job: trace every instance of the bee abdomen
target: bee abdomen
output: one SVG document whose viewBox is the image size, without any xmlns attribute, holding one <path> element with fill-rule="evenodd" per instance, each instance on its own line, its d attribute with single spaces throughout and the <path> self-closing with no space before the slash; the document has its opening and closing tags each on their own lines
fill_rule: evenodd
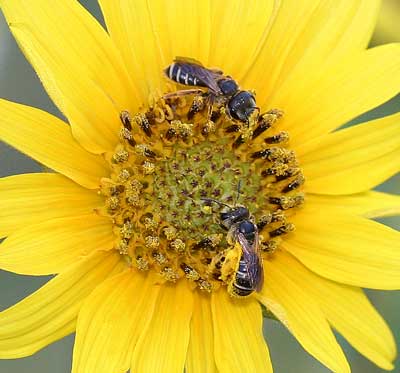
<svg viewBox="0 0 400 373">
<path fill-rule="evenodd" d="M 235 295 L 241 297 L 247 296 L 251 294 L 254 290 L 250 280 L 249 275 L 246 268 L 246 264 L 244 260 L 240 260 L 239 264 L 238 269 L 235 275 L 235 278 L 232 284 L 232 289 L 233 295 Z"/>
<path fill-rule="evenodd" d="M 191 71 L 192 69 L 189 65 L 175 62 L 168 66 L 165 70 L 165 74 L 172 80 L 176 82 L 184 85 L 195 86 L 205 86 L 205 84 L 198 79 Z"/>
</svg>

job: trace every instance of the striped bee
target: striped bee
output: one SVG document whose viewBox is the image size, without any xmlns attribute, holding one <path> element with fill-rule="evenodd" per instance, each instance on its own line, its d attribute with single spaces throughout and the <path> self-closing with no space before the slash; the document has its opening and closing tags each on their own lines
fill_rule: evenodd
<svg viewBox="0 0 400 373">
<path fill-rule="evenodd" d="M 256 224 L 252 222 L 252 217 L 247 207 L 241 206 L 233 207 L 225 204 L 219 201 L 207 198 L 203 198 L 204 201 L 217 203 L 228 208 L 228 210 L 220 213 L 220 218 L 221 226 L 228 230 L 227 241 L 235 246 L 239 245 L 240 249 L 240 259 L 237 267 L 232 277 L 228 283 L 228 291 L 232 296 L 245 297 L 255 291 L 259 292 L 262 288 L 264 279 L 263 268 L 263 263 L 259 241 L 258 229 Z"/>
<path fill-rule="evenodd" d="M 223 74 L 222 70 L 206 68 L 199 61 L 186 57 L 176 57 L 173 63 L 164 70 L 165 75 L 170 79 L 176 82 L 187 86 L 208 88 L 207 92 L 197 88 L 184 90 L 167 94 L 163 98 L 170 98 L 193 94 L 197 95 L 197 99 L 189 110 L 188 116 L 189 120 L 193 115 L 207 107 L 209 108 L 208 117 L 211 118 L 213 104 L 215 104 L 219 107 L 224 106 L 227 114 L 230 118 L 239 122 L 249 124 L 249 121 L 254 112 L 259 112 L 256 102 L 254 94 L 249 91 L 241 90 L 237 82 L 231 77 Z"/>
</svg>

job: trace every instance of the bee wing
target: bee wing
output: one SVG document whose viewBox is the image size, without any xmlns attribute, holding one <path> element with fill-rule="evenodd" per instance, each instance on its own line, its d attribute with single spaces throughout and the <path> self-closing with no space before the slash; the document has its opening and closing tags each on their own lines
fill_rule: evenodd
<svg viewBox="0 0 400 373">
<path fill-rule="evenodd" d="M 181 63 L 186 65 L 190 70 L 191 74 L 204 84 L 214 95 L 222 95 L 222 92 L 219 87 L 217 83 L 218 79 L 220 79 L 221 75 L 220 71 L 216 72 L 215 70 L 208 69 L 199 62 L 194 59 L 186 57 L 176 57 L 174 61 L 176 63 Z"/>
<path fill-rule="evenodd" d="M 203 67 L 205 66 L 199 61 L 193 58 L 180 56 L 176 56 L 173 62 L 178 63 L 192 64 L 197 65 Z"/>
<path fill-rule="evenodd" d="M 263 284 L 264 280 L 263 261 L 261 254 L 261 250 L 259 244 L 259 239 L 258 232 L 255 233 L 255 238 L 253 243 L 249 242 L 242 233 L 238 232 L 237 235 L 237 239 L 240 244 L 242 248 L 243 254 L 243 258 L 246 264 L 246 268 L 251 282 L 253 287 L 259 292 L 261 291 Z"/>
</svg>

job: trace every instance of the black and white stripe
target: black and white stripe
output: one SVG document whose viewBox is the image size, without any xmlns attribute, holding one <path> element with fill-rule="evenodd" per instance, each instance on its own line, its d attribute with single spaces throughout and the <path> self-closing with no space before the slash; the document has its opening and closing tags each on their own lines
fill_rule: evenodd
<svg viewBox="0 0 400 373">
<path fill-rule="evenodd" d="M 254 288 L 250 279 L 250 276 L 247 270 L 247 264 L 242 255 L 241 261 L 240 259 L 238 270 L 236 271 L 235 278 L 232 284 L 235 294 L 239 296 L 246 296 L 251 294 L 254 290 Z"/>
<path fill-rule="evenodd" d="M 181 84 L 191 86 L 204 86 L 197 77 L 193 75 L 192 69 L 191 65 L 176 62 L 173 63 L 164 70 L 169 79 Z"/>
</svg>

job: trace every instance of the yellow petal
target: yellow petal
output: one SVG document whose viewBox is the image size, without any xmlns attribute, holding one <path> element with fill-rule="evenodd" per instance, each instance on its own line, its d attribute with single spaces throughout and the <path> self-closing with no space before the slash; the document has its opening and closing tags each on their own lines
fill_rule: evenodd
<svg viewBox="0 0 400 373">
<path fill-rule="evenodd" d="M 366 191 L 381 183 L 396 173 L 400 170 L 400 114 L 396 114 L 387 117 L 375 120 L 326 135 L 315 139 L 298 152 L 299 158 L 307 181 L 306 186 L 308 192 L 322 194 L 352 194 Z"/>
<path fill-rule="evenodd" d="M 262 47 L 271 26 L 272 15 L 277 11 L 278 6 L 276 1 L 272 0 L 261 0 L 250 3 L 240 0 L 221 0 L 219 1 L 211 1 L 210 18 L 211 16 L 211 45 L 208 65 L 221 68 L 227 75 L 231 75 L 236 80 L 241 80 L 245 73 L 253 68 L 254 60 Z M 249 89 L 254 87 L 250 86 L 242 86 Z"/>
<path fill-rule="evenodd" d="M 262 315 L 261 308 L 254 298 L 244 299 L 232 299 L 223 288 L 221 291 L 213 293 L 211 298 L 212 312 L 214 327 L 214 350 L 216 363 L 219 372 L 223 373 L 234 372 L 248 373 L 261 372 L 273 372 L 267 345 L 263 337 L 262 330 Z"/>
<path fill-rule="evenodd" d="M 293 281 L 297 282 L 299 286 L 307 292 L 314 302 L 318 303 L 321 309 L 333 327 L 339 331 L 357 350 L 383 369 L 391 370 L 393 367 L 392 362 L 396 355 L 396 348 L 394 339 L 392 334 L 386 323 L 371 304 L 361 289 L 354 287 L 343 285 L 323 278 L 310 271 L 290 255 L 282 251 L 273 265 L 277 265 L 284 269 L 287 268 L 285 274 Z"/>
<path fill-rule="evenodd" d="M 279 252 L 273 259 L 265 262 L 265 272 L 266 280 L 262 293 L 257 295 L 258 299 L 271 311 L 273 312 L 295 337 L 307 352 L 308 352 L 334 372 L 351 372 L 347 361 L 319 305 L 301 285 L 289 275 L 291 268 L 290 266 L 284 266 L 281 262 Z M 278 304 L 278 309 L 273 305 Z"/>
<path fill-rule="evenodd" d="M 182 373 L 184 368 L 189 340 L 190 330 L 190 320 L 192 315 L 193 301 L 192 291 L 188 289 L 186 281 L 179 281 L 175 284 L 171 285 L 161 285 L 160 292 L 155 307 L 155 311 L 151 320 L 150 325 L 147 331 L 142 333 L 135 347 L 132 359 L 131 372 L 155 372 Z"/>
<path fill-rule="evenodd" d="M 97 250 L 108 250 L 112 248 L 114 243 L 114 236 L 112 230 L 112 224 L 109 218 L 99 216 L 93 213 L 89 215 L 54 219 L 30 225 L 17 231 L 0 244 L 0 268 L 16 273 L 32 275 L 43 275 L 59 273 L 66 270 L 68 266 Z"/>
<path fill-rule="evenodd" d="M 400 289 L 400 233 L 382 224 L 360 217 L 347 214 L 336 209 L 331 209 L 327 206 L 321 210 L 319 206 L 310 206 L 306 205 L 301 212 L 291 219 L 296 227 L 296 231 L 285 239 L 282 246 L 309 268 L 320 275 L 338 282 L 361 287 L 381 289 Z"/>
<path fill-rule="evenodd" d="M 165 1 L 157 0 L 149 2 L 144 0 L 137 0 L 133 1 L 127 0 L 116 1 L 112 0 L 99 0 L 110 36 L 121 52 L 132 79 L 140 90 L 142 103 L 147 103 L 149 93 L 154 93 L 155 89 L 165 88 L 166 79 L 163 75 L 163 69 L 169 65 L 176 56 L 183 56 L 197 59 L 206 64 L 208 58 L 210 34 L 210 20 L 209 1 L 195 1 L 175 0 Z"/>
<path fill-rule="evenodd" d="M 26 56 L 34 67 L 51 98 L 70 121 L 74 135 L 86 149 L 98 153 L 112 149 L 118 140 L 119 112 L 124 109 L 132 110 L 135 106 L 132 102 L 135 97 L 135 93 L 119 54 L 107 34 L 101 26 L 77 1 L 61 0 L 54 2 L 46 0 L 36 0 L 34 6 L 22 0 L 1 0 L 1 6 L 11 30 Z"/>
<path fill-rule="evenodd" d="M 132 350 L 141 334 L 145 333 L 150 323 L 159 289 L 152 284 L 152 276 L 145 277 L 141 274 L 133 273 L 130 269 L 107 280 L 97 287 L 84 302 L 78 317 L 77 330 L 74 348 L 72 373 L 124 373 L 129 370 Z M 153 357 L 158 360 L 158 355 Z"/>
<path fill-rule="evenodd" d="M 400 44 L 391 44 L 348 55 L 335 64 L 313 74 L 303 76 L 304 82 L 296 81 L 287 89 L 280 89 L 268 103 L 268 107 L 277 107 L 283 109 L 286 113 L 280 122 L 280 129 L 285 129 L 291 134 L 292 146 L 299 151 L 308 140 L 328 133 L 363 113 L 380 105 L 399 93 L 400 79 Z"/>
<path fill-rule="evenodd" d="M 65 272 L 57 276 L 37 291 L 10 308 L 0 313 L 0 358 L 5 359 L 19 358 L 30 355 L 51 343 L 73 332 L 75 328 L 76 318 L 83 301 L 97 285 L 109 276 L 122 270 L 120 256 L 114 252 L 97 252 L 92 256 L 72 266 Z"/>
<path fill-rule="evenodd" d="M 339 209 L 345 212 L 370 218 L 384 217 L 391 216 L 400 215 L 400 196 L 376 191 L 371 191 L 362 193 L 338 196 L 331 195 L 313 194 L 307 194 L 307 205 L 322 209 L 327 206 L 331 209 Z"/>
<path fill-rule="evenodd" d="M 105 162 L 102 157 L 90 154 L 78 145 L 74 140 L 71 135 L 69 126 L 57 118 L 41 110 L 11 102 L 4 100 L 0 100 L 0 139 L 48 167 L 65 175 L 79 184 L 91 189 L 99 187 L 99 179 L 108 174 L 107 167 Z"/>
<path fill-rule="evenodd" d="M 201 294 L 195 290 L 194 295 L 193 313 L 190 326 L 190 338 L 186 360 L 186 373 L 217 373 L 214 354 L 214 339 L 213 324 L 211 308 L 211 300 L 209 295 Z"/>
<path fill-rule="evenodd" d="M 96 207 L 101 206 L 102 202 L 100 197 L 96 192 L 83 188 L 61 175 L 49 173 L 39 173 L 35 174 L 23 174 L 0 178 L 0 237 L 6 236 L 20 229 L 36 222 L 40 222 L 60 217 L 69 217 L 87 214 L 93 211 Z"/>
<path fill-rule="evenodd" d="M 348 53 L 358 51 L 366 47 L 373 29 L 379 8 L 380 1 L 346 0 L 331 1 L 309 0 L 305 2 L 300 2 L 296 0 L 287 0 L 276 3 L 276 9 L 270 29 L 260 44 L 259 51 L 254 63 L 244 80 L 243 86 L 256 89 L 259 94 L 259 104 L 267 104 L 275 93 L 281 90 L 291 90 L 293 86 L 303 83 L 318 71 L 322 71 L 329 64 L 335 63 L 344 55 Z"/>
</svg>

